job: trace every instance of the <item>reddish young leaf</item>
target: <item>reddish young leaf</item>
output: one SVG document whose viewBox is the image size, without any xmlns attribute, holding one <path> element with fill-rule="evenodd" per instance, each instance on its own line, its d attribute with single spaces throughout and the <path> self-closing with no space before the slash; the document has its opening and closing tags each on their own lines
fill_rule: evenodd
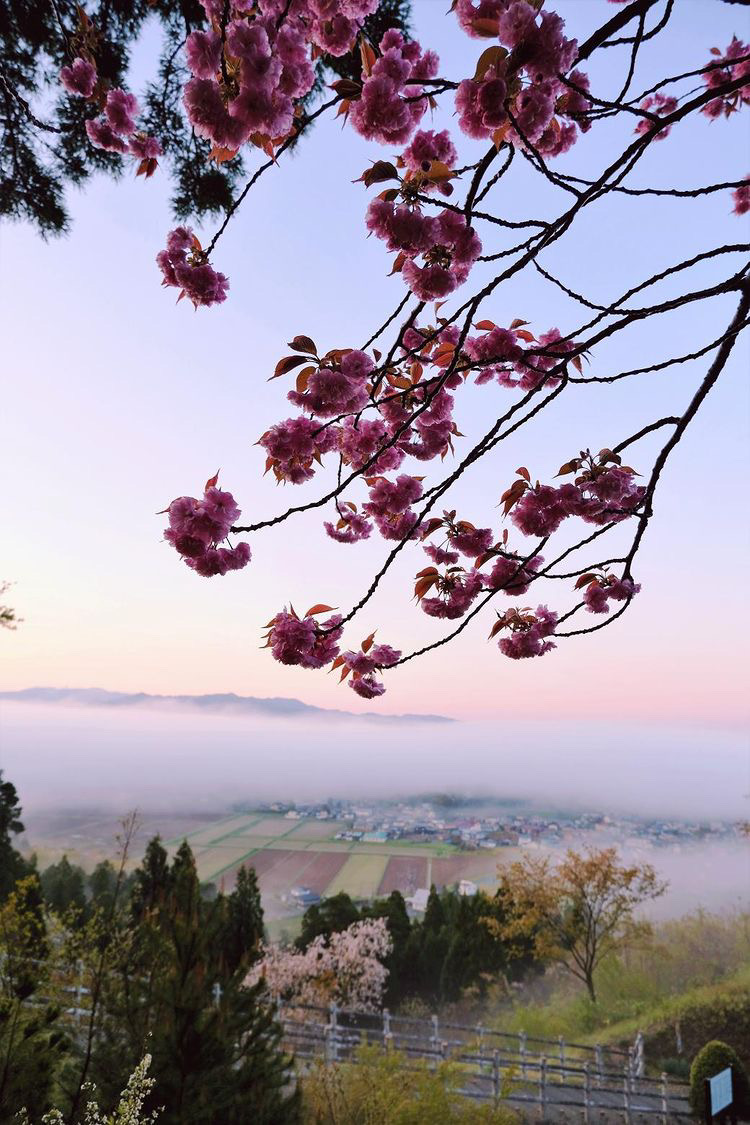
<svg viewBox="0 0 750 1125">
<path fill-rule="evenodd" d="M 305 614 L 305 618 L 324 612 L 331 612 L 336 608 L 322 603 L 318 603 L 311 607 Z"/>
<path fill-rule="evenodd" d="M 368 652 L 374 642 L 375 632 L 374 630 L 361 644 L 361 648 L 364 653 Z"/>
<path fill-rule="evenodd" d="M 490 69 L 495 66 L 508 55 L 508 51 L 499 45 L 495 45 L 487 48 L 480 56 L 477 64 L 474 76 L 474 81 L 481 81 Z M 496 21 L 490 20 L 475 20 L 472 25 L 476 28 L 477 23 L 495 24 L 495 31 L 481 32 L 478 34 L 486 34 L 493 37 L 497 34 L 497 25 Z"/>
<path fill-rule="evenodd" d="M 284 375 L 302 364 L 307 362 L 307 357 L 299 355 L 297 356 L 288 356 L 281 359 L 277 364 L 275 368 L 274 373 L 269 379 L 269 381 Z"/>
<path fill-rule="evenodd" d="M 307 353 L 313 355 L 317 355 L 317 347 L 311 338 L 305 335 L 298 335 L 287 345 L 295 351 Z"/>
</svg>

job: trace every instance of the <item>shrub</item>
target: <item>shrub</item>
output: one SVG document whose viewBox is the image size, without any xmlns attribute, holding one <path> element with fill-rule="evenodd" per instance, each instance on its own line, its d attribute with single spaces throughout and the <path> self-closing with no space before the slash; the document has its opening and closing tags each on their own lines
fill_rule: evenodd
<svg viewBox="0 0 750 1125">
<path fill-rule="evenodd" d="M 728 1045 L 718 1040 L 712 1040 L 703 1047 L 694 1058 L 690 1071 L 690 1104 L 693 1111 L 697 1116 L 704 1117 L 706 1108 L 705 1093 L 705 1080 L 714 1076 L 731 1065 L 733 1072 L 733 1090 L 736 1107 L 742 1115 L 750 1105 L 750 1088 L 746 1071 L 736 1052 Z"/>
<path fill-rule="evenodd" d="M 375 1048 L 362 1048 L 356 1062 L 327 1066 L 319 1063 L 303 1081 L 303 1122 L 307 1125 L 360 1125 L 374 1123 L 381 1125 L 512 1125 L 519 1120 L 511 1110 L 478 1103 L 456 1092 L 461 1084 L 457 1068 L 445 1063 L 432 1072 L 423 1062 L 417 1064 L 395 1051 L 383 1052 Z"/>
</svg>

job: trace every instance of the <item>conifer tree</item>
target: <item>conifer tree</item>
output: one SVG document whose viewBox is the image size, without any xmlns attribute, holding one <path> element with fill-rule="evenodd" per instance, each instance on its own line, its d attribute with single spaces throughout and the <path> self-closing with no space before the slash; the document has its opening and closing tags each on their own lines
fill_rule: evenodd
<svg viewBox="0 0 750 1125">
<path fill-rule="evenodd" d="M 290 1061 L 280 1048 L 281 1029 L 262 1000 L 260 987 L 244 987 L 247 969 L 255 956 L 263 919 L 254 875 L 244 874 L 234 894 L 207 901 L 203 895 L 190 846 L 184 841 L 168 867 L 163 846 L 157 838 L 150 843 L 141 868 L 135 874 L 129 942 L 123 945 L 123 957 L 105 991 L 102 1036 L 94 1063 L 95 1079 L 108 1099 L 115 1097 L 124 1072 L 148 1051 L 152 1057 L 151 1073 L 156 1083 L 150 1107 L 164 1106 L 163 1125 L 202 1125 L 213 1121 L 228 1125 L 293 1125 L 297 1115 L 297 1097 L 291 1081 Z"/>
<path fill-rule="evenodd" d="M 4 901 L 13 890 L 17 880 L 30 873 L 30 866 L 13 846 L 12 839 L 24 831 L 24 826 L 21 820 L 22 811 L 15 786 L 9 781 L 3 781 L 3 771 L 0 769 L 0 902 Z"/>
</svg>

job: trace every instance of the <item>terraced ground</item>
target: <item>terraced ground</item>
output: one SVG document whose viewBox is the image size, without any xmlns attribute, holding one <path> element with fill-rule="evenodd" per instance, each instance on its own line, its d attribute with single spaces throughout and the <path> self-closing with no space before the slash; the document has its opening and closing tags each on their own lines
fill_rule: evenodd
<svg viewBox="0 0 750 1125">
<path fill-rule="evenodd" d="M 227 892 L 233 888 L 238 870 L 244 864 L 255 868 L 259 880 L 267 919 L 285 918 L 297 910 L 289 894 L 294 886 L 306 886 L 322 896 L 344 891 L 356 898 L 368 898 L 398 890 L 408 897 L 421 887 L 451 885 L 466 877 L 490 889 L 495 886 L 497 864 L 517 858 L 517 850 L 505 848 L 465 853 L 449 845 L 394 841 L 367 843 L 336 840 L 335 835 L 345 827 L 341 822 L 312 819 L 289 819 L 282 814 L 250 813 L 232 815 L 208 825 L 203 822 L 193 830 L 164 841 L 172 853 L 186 838 L 194 851 L 201 881 L 212 882 Z"/>
</svg>

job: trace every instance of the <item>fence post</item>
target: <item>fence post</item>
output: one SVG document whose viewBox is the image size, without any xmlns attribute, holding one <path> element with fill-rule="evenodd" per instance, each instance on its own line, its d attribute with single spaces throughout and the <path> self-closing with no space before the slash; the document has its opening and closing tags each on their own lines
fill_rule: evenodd
<svg viewBox="0 0 750 1125">
<path fill-rule="evenodd" d="M 496 1048 L 493 1052 L 493 1070 L 492 1074 L 493 1084 L 493 1092 L 495 1105 L 497 1106 L 500 1096 L 500 1075 L 499 1050 Z"/>
<path fill-rule="evenodd" d="M 525 1031 L 521 1031 L 519 1034 L 519 1054 L 521 1062 L 521 1067 L 522 1077 L 526 1079 L 526 1044 L 527 1036 Z"/>
<path fill-rule="evenodd" d="M 668 1080 L 666 1072 L 662 1072 L 660 1084 L 660 1096 L 662 1115 L 662 1119 L 663 1125 L 668 1125 L 669 1108 L 668 1093 Z"/>
<path fill-rule="evenodd" d="M 564 1039 L 562 1035 L 558 1036 L 559 1051 L 559 1055 L 561 1067 L 560 1072 L 560 1080 L 562 1084 L 565 1084 L 565 1047 Z"/>
<path fill-rule="evenodd" d="M 75 1023 L 80 1023 L 82 1012 L 83 978 L 84 967 L 81 959 L 77 963 L 77 983 L 75 993 Z"/>
<path fill-rule="evenodd" d="M 540 1063 L 539 1094 L 540 1118 L 541 1122 L 545 1120 L 546 1092 L 547 1064 L 547 1058 L 543 1056 Z"/>
<path fill-rule="evenodd" d="M 583 1096 L 584 1100 L 584 1107 L 583 1118 L 585 1125 L 588 1125 L 589 1119 L 590 1095 L 591 1091 L 590 1082 L 589 1064 L 586 1060 L 583 1064 L 584 1078 Z"/>
<path fill-rule="evenodd" d="M 390 1025 L 391 1016 L 388 1009 L 383 1009 L 382 1015 L 383 1023 L 383 1033 L 382 1031 L 384 1042 L 391 1036 L 391 1023 Z"/>
<path fill-rule="evenodd" d="M 596 1044 L 594 1049 L 595 1051 L 595 1057 L 598 1076 L 598 1083 L 600 1087 L 604 1069 L 603 1062 L 603 1051 L 600 1044 Z"/>
<path fill-rule="evenodd" d="M 631 1125 L 632 1120 L 630 1090 L 630 1081 L 629 1068 L 627 1065 L 624 1069 L 623 1084 L 623 1093 L 625 1116 L 628 1125 Z"/>
<path fill-rule="evenodd" d="M 481 1071 L 481 1066 L 483 1058 L 484 1046 L 484 1030 L 482 1024 L 478 1024 L 476 1028 L 477 1040 L 477 1052 L 480 1059 L 480 1073 Z"/>
<path fill-rule="evenodd" d="M 332 1002 L 329 1007 L 329 1022 L 326 1029 L 326 1048 L 327 1062 L 338 1062 L 337 1014 L 338 1010 L 336 1002 Z"/>
<path fill-rule="evenodd" d="M 645 1039 L 642 1031 L 640 1030 L 636 1034 L 635 1047 L 636 1076 L 641 1078 L 645 1076 Z"/>
</svg>

